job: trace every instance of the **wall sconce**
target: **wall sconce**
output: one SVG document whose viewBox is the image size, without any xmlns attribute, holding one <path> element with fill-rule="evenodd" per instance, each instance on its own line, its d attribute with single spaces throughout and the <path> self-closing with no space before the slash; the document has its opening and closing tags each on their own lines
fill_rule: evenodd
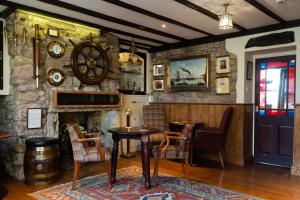
<svg viewBox="0 0 300 200">
<path fill-rule="evenodd" d="M 5 37 L 4 36 L 5 40 L 5 41 L 7 44 L 9 40 L 13 40 L 14 42 L 14 46 L 16 49 L 17 43 L 17 39 L 18 37 L 16 32 L 15 31 L 11 32 L 8 31 L 7 27 L 5 27 L 4 31 Z"/>
</svg>

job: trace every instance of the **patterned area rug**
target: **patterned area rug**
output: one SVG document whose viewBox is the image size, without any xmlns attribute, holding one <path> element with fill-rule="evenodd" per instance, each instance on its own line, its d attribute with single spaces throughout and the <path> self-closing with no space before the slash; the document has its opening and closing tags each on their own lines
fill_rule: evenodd
<svg viewBox="0 0 300 200">
<path fill-rule="evenodd" d="M 159 176 L 158 180 L 153 180 L 152 189 L 148 190 L 144 189 L 143 178 L 141 175 L 141 168 L 137 167 L 129 167 L 118 170 L 117 174 L 118 182 L 111 187 L 107 182 L 106 174 L 102 174 L 82 179 L 77 182 L 77 190 L 71 190 L 72 182 L 56 186 L 30 194 L 29 195 L 36 199 L 41 200 L 92 200 L 96 199 L 107 200 L 171 200 L 175 199 L 184 200 L 258 200 L 256 198 L 243 194 L 223 189 L 194 181 L 191 181 L 186 179 L 163 175 Z"/>
</svg>

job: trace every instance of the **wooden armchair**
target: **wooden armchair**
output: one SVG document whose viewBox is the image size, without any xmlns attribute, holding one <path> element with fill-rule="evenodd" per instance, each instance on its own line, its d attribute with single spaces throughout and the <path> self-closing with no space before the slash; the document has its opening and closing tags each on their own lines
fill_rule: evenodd
<svg viewBox="0 0 300 200">
<path fill-rule="evenodd" d="M 185 177 L 188 177 L 189 173 L 189 151 L 190 139 L 192 131 L 192 126 L 190 125 L 185 125 L 185 126 L 182 131 L 183 132 L 165 132 L 164 139 L 159 145 L 154 146 L 152 152 L 154 156 L 155 160 L 154 167 L 154 171 L 153 176 L 158 176 L 159 162 L 160 158 L 173 159 L 177 159 L 182 160 L 182 169 Z M 176 140 L 171 142 L 174 144 L 170 144 L 170 140 Z"/>
<path fill-rule="evenodd" d="M 91 133 L 86 135 L 92 136 L 96 136 L 97 137 L 87 138 L 80 138 L 81 131 L 78 124 L 74 123 L 69 123 L 67 126 L 69 133 L 71 141 L 73 153 L 74 161 L 73 187 L 71 188 L 75 189 L 77 179 L 80 167 L 80 163 L 99 161 L 106 161 L 106 165 L 107 169 L 106 169 L 108 176 L 108 182 L 110 182 L 110 161 L 111 155 L 110 150 L 106 149 L 102 143 L 101 145 L 100 134 L 101 133 Z M 95 147 L 91 147 L 86 143 L 89 142 L 91 141 L 95 142 L 96 146 Z"/>
<path fill-rule="evenodd" d="M 224 169 L 225 168 L 224 164 L 225 156 L 225 142 L 228 129 L 230 123 L 230 119 L 233 112 L 233 107 L 229 107 L 224 111 L 219 127 L 211 127 L 205 128 L 200 126 L 195 128 L 192 135 L 191 140 L 191 150 L 194 151 L 214 152 L 218 152 L 221 165 Z"/>
</svg>

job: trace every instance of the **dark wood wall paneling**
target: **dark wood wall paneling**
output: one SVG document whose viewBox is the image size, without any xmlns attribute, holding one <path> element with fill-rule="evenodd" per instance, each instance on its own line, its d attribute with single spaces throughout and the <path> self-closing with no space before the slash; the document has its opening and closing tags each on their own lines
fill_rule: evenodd
<svg viewBox="0 0 300 200">
<path fill-rule="evenodd" d="M 230 123 L 228 136 L 226 142 L 226 150 L 227 162 L 238 165 L 243 165 L 247 162 L 252 160 L 252 140 L 253 104 L 211 104 L 189 103 L 151 103 L 154 104 L 160 104 L 165 105 L 166 108 L 167 122 L 182 121 L 203 122 L 205 126 L 212 127 L 218 127 L 220 123 L 223 113 L 227 107 L 232 106 L 234 109 L 233 115 Z M 211 155 L 210 159 L 215 159 L 215 155 Z"/>
</svg>

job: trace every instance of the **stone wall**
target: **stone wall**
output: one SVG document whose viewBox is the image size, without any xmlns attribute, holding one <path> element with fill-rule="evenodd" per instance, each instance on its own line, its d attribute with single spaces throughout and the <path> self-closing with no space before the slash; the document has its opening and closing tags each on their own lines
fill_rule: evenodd
<svg viewBox="0 0 300 200">
<path fill-rule="evenodd" d="M 236 93 L 237 67 L 237 63 L 236 56 L 226 51 L 225 46 L 225 41 L 220 42 L 210 43 L 183 48 L 171 50 L 155 53 L 151 55 L 151 64 L 163 64 L 168 67 L 165 68 L 167 73 L 170 66 L 170 60 L 173 59 L 192 56 L 201 55 L 208 55 L 210 60 L 209 70 L 210 72 L 210 92 L 174 92 L 170 91 L 169 84 L 164 92 L 159 92 L 153 91 L 153 102 L 169 102 L 206 103 L 236 103 Z M 216 95 L 215 89 L 216 69 L 216 57 L 225 55 L 230 55 L 231 61 L 231 68 L 230 81 L 231 79 L 230 94 L 228 95 Z M 163 79 L 167 82 L 167 76 Z"/>
<path fill-rule="evenodd" d="M 106 79 L 100 85 L 90 86 L 86 86 L 81 90 L 92 91 L 99 91 L 101 87 L 103 91 L 115 91 L 119 88 L 118 69 L 119 46 L 117 37 L 111 34 L 105 34 L 100 37 L 100 30 L 76 24 L 66 22 L 22 11 L 18 11 L 10 15 L 6 20 L 6 28 L 9 33 L 16 33 L 17 38 L 8 37 L 8 49 L 10 57 L 10 67 L 11 71 L 10 78 L 10 96 L 0 96 L 0 131 L 10 132 L 15 138 L 10 140 L 9 145 L 3 146 L 9 152 L 11 148 L 24 149 L 24 142 L 26 138 L 43 136 L 58 137 L 58 133 L 53 125 L 53 120 L 58 118 L 58 112 L 49 108 L 51 97 L 51 90 L 79 90 L 80 82 L 74 75 L 71 67 L 63 67 L 70 64 L 70 56 L 74 47 L 69 39 L 70 39 L 76 44 L 90 39 L 92 35 L 94 41 L 101 45 L 104 48 L 110 47 L 107 53 L 109 59 L 110 71 Z M 38 91 L 36 88 L 36 83 L 33 77 L 33 49 L 32 40 L 35 32 L 34 25 L 40 24 L 41 50 L 40 85 Z M 41 129 L 27 129 L 27 108 L 43 108 L 43 123 Z M 48 43 L 53 40 L 59 40 L 65 44 L 65 55 L 61 58 L 54 58 L 48 55 L 46 47 Z M 47 82 L 47 72 L 53 68 L 57 68 L 62 70 L 65 74 L 66 78 L 63 84 L 58 87 L 54 87 Z M 23 158 L 20 158 L 19 163 L 6 162 L 9 173 L 19 179 L 23 179 Z M 48 36 L 47 32 L 49 27 L 56 28 L 59 32 L 59 37 Z M 15 153 L 11 153 L 12 161 L 14 162 L 16 156 Z M 117 111 L 111 111 L 114 118 Z M 103 120 L 108 120 L 106 115 Z M 7 154 L 3 157 L 9 157 Z"/>
</svg>

